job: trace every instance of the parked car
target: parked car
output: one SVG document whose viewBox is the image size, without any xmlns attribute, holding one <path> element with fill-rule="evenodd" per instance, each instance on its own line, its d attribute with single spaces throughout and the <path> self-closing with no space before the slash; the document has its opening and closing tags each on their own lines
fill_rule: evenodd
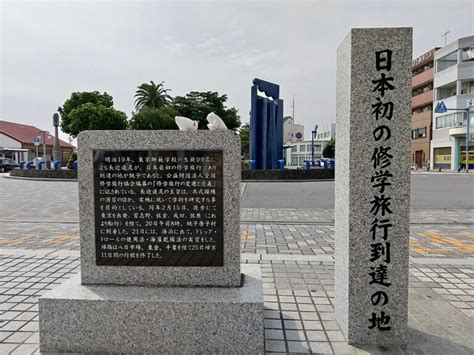
<svg viewBox="0 0 474 355">
<path fill-rule="evenodd" d="M 7 158 L 0 158 L 0 172 L 5 172 L 13 169 L 17 167 L 19 167 L 18 166 L 14 160 Z"/>
</svg>

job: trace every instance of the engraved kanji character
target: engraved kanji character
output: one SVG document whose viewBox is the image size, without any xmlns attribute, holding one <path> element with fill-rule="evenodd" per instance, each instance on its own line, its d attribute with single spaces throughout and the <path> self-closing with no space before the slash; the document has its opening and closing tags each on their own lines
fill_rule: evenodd
<svg viewBox="0 0 474 355">
<path fill-rule="evenodd" d="M 376 67 L 377 71 L 384 69 L 388 71 L 390 71 L 392 62 L 391 60 L 392 56 L 392 51 L 388 49 L 384 49 L 386 50 L 377 51 L 375 52 L 376 56 Z"/>
<path fill-rule="evenodd" d="M 393 175 L 387 170 L 377 170 L 379 171 L 375 171 L 373 176 L 371 177 L 371 181 L 372 183 L 377 182 L 371 186 L 374 188 L 379 188 L 379 192 L 382 193 L 385 191 L 385 187 L 391 185 L 391 183 L 387 181 L 389 177 L 393 177 Z"/>
<path fill-rule="evenodd" d="M 379 242 L 377 243 L 372 243 L 371 246 L 371 256 L 370 261 L 373 262 L 379 259 L 383 256 L 385 257 L 384 260 L 386 263 L 390 263 L 390 242 L 381 243 Z"/>
<path fill-rule="evenodd" d="M 391 224 L 389 219 L 384 219 L 379 221 L 376 217 L 372 223 L 372 226 L 370 230 L 372 233 L 372 239 L 375 241 L 377 228 L 382 229 L 383 229 L 383 234 L 382 238 L 387 241 L 388 235 L 388 228 L 392 227 L 393 225 Z"/>
<path fill-rule="evenodd" d="M 379 91 L 381 96 L 384 97 L 385 93 L 385 91 L 389 90 L 393 90 L 395 87 L 390 82 L 392 81 L 393 83 L 394 79 L 393 77 L 386 77 L 385 73 L 381 73 L 380 75 L 380 79 L 372 80 L 372 83 L 375 84 L 374 88 L 371 92 Z"/>
<path fill-rule="evenodd" d="M 375 141 L 378 141 L 385 137 L 384 141 L 388 140 L 391 136 L 391 131 L 389 127 L 385 125 L 380 125 L 373 130 L 373 134 Z"/>
<path fill-rule="evenodd" d="M 372 315 L 369 319 L 370 324 L 368 328 L 371 329 L 377 327 L 377 329 L 382 331 L 386 331 L 391 329 L 391 326 L 387 325 L 390 323 L 390 316 L 384 314 L 386 313 L 382 311 L 379 317 L 378 315 L 377 317 L 376 313 L 372 313 Z"/>
<path fill-rule="evenodd" d="M 384 168 L 392 164 L 390 159 L 394 157 L 389 153 L 391 149 L 391 147 L 375 147 L 374 150 L 371 160 L 373 164 L 373 168 L 375 169 L 381 167 L 379 168 Z"/>
<path fill-rule="evenodd" d="M 369 284 L 378 284 L 387 287 L 391 285 L 392 284 L 386 281 L 388 281 L 388 277 L 387 272 L 388 274 L 388 269 L 386 265 L 380 264 L 379 266 L 375 267 L 371 267 L 369 268 L 373 271 L 372 272 L 368 274 L 372 277 L 372 279 Z"/>
<path fill-rule="evenodd" d="M 370 211 L 374 214 L 374 216 L 378 214 L 380 210 L 382 216 L 385 216 L 386 213 L 393 213 L 391 209 L 390 210 L 391 202 L 392 197 L 387 197 L 383 194 L 379 196 L 374 196 L 374 199 L 369 202 L 373 205 Z"/>
<path fill-rule="evenodd" d="M 378 291 L 374 293 L 373 293 L 371 297 L 371 301 L 374 306 L 379 305 L 380 302 L 383 297 L 383 303 L 380 305 L 383 306 L 388 303 L 389 299 L 387 294 L 383 291 Z"/>
<path fill-rule="evenodd" d="M 372 110 L 372 115 L 375 115 L 376 120 L 383 118 L 385 118 L 389 120 L 391 120 L 393 113 L 394 106 L 393 102 L 389 101 L 390 102 L 382 102 L 380 98 L 378 97 L 376 98 L 377 102 L 374 104 L 372 104 L 373 112 Z"/>
</svg>

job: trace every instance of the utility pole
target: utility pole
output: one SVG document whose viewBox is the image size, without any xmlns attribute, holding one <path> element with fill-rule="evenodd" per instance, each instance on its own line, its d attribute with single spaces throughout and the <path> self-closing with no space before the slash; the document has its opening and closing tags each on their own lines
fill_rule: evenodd
<svg viewBox="0 0 474 355">
<path fill-rule="evenodd" d="M 295 94 L 293 94 L 293 100 L 291 108 L 292 106 L 292 114 L 293 124 L 294 122 L 294 117 L 295 101 Z"/>
<path fill-rule="evenodd" d="M 40 134 L 42 134 L 43 144 L 43 159 L 46 155 L 46 135 L 47 131 L 39 131 Z"/>
<path fill-rule="evenodd" d="M 447 36 L 450 32 L 449 30 L 442 34 L 442 37 L 444 37 L 444 46 L 448 45 L 447 44 Z"/>
</svg>

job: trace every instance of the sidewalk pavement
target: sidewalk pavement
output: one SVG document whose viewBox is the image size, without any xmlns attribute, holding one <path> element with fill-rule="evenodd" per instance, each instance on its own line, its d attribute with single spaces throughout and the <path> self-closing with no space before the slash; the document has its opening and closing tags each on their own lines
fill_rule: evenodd
<svg viewBox="0 0 474 355">
<path fill-rule="evenodd" d="M 301 209 L 259 209 L 243 208 L 241 212 L 241 239 L 242 263 L 260 264 L 262 268 L 265 309 L 265 345 L 267 353 L 382 354 L 474 354 L 472 331 L 474 324 L 474 210 L 414 210 L 411 215 L 410 242 L 409 337 L 408 347 L 354 347 L 347 345 L 335 318 L 334 305 L 334 223 L 332 210 Z M 53 218 L 51 222 L 34 220 L 34 215 L 30 221 L 20 222 L 0 220 L 0 354 L 39 354 L 38 319 L 38 297 L 79 271 L 79 233 L 77 221 L 73 219 L 62 222 Z"/>
</svg>

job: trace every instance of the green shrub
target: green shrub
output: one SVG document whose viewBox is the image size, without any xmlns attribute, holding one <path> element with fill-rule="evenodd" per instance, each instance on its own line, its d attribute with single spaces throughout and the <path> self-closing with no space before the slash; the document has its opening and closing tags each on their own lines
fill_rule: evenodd
<svg viewBox="0 0 474 355">
<path fill-rule="evenodd" d="M 67 169 L 71 169 L 70 170 L 74 169 L 74 161 L 77 160 L 77 154 L 76 152 L 72 152 L 69 158 L 67 165 Z"/>
</svg>

